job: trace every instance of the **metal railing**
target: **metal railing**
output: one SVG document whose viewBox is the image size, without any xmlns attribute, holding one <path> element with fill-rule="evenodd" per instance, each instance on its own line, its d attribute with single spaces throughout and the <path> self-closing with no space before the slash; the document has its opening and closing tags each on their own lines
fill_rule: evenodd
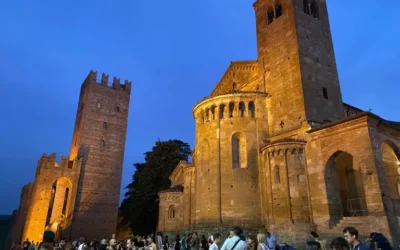
<svg viewBox="0 0 400 250">
<path fill-rule="evenodd" d="M 362 216 L 367 214 L 368 212 L 368 210 L 366 200 L 365 198 L 356 198 L 354 199 L 349 199 L 345 202 L 347 202 L 347 208 L 349 212 L 352 216 Z"/>
</svg>

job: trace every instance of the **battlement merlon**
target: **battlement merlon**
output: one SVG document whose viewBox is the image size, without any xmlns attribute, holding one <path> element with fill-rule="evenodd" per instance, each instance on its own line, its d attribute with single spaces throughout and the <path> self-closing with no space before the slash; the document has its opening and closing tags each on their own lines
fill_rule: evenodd
<svg viewBox="0 0 400 250">
<path fill-rule="evenodd" d="M 131 86 L 132 82 L 127 80 L 124 81 L 124 84 L 121 84 L 121 82 L 120 78 L 115 77 L 114 76 L 113 81 L 110 85 L 109 80 L 109 75 L 102 73 L 101 79 L 97 79 L 97 72 L 92 70 L 91 70 L 86 78 L 84 82 L 84 84 L 88 83 L 92 83 L 99 84 L 99 85 L 118 90 L 128 91 L 126 92 L 130 93 L 131 91 Z"/>
<path fill-rule="evenodd" d="M 45 169 L 47 170 L 54 171 L 60 170 L 61 171 L 80 171 L 80 170 L 82 163 L 82 159 L 74 158 L 76 159 L 70 160 L 69 161 L 69 157 L 64 157 L 64 155 L 61 156 L 61 158 L 60 163 L 57 163 L 56 158 L 56 153 L 52 153 L 52 154 L 48 156 L 45 154 L 42 155 L 38 161 L 37 168 L 37 173 Z"/>
</svg>

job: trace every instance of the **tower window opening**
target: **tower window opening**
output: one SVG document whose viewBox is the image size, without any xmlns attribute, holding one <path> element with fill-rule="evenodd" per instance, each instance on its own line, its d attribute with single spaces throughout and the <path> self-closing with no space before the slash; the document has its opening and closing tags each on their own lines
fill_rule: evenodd
<svg viewBox="0 0 400 250">
<path fill-rule="evenodd" d="M 64 201 L 62 209 L 62 214 L 65 215 L 66 215 L 67 203 L 68 203 L 69 193 L 69 188 L 66 188 L 64 199 Z"/>
<path fill-rule="evenodd" d="M 101 108 L 101 104 L 99 103 L 97 103 L 97 107 L 100 108 Z"/>
<path fill-rule="evenodd" d="M 317 2 L 314 0 L 312 0 L 310 3 L 310 15 L 317 19 L 319 19 L 319 14 Z"/>
<path fill-rule="evenodd" d="M 314 0 L 305 0 L 303 1 L 304 9 L 304 13 L 308 14 L 317 19 L 319 19 L 319 14 L 318 5 L 316 1 Z"/>
<path fill-rule="evenodd" d="M 103 122 L 103 128 L 106 129 L 108 128 L 108 126 L 107 122 Z"/>
<path fill-rule="evenodd" d="M 105 141 L 103 140 L 100 141 L 100 146 L 103 147 L 105 146 Z"/>
<path fill-rule="evenodd" d="M 305 13 L 309 15 L 310 15 L 310 9 L 309 0 L 303 0 L 303 4 L 304 12 Z"/>
<path fill-rule="evenodd" d="M 117 105 L 116 109 L 116 113 L 117 111 L 119 114 L 120 110 L 120 109 Z"/>
<path fill-rule="evenodd" d="M 249 114 L 250 118 L 255 118 L 255 106 L 253 101 L 249 102 L 248 106 Z"/>
<path fill-rule="evenodd" d="M 240 117 L 244 117 L 245 111 L 245 104 L 242 102 L 240 102 L 239 105 Z"/>
<path fill-rule="evenodd" d="M 280 177 L 280 170 L 279 166 L 275 166 L 274 169 L 274 171 L 275 183 L 278 184 L 281 182 Z"/>
<path fill-rule="evenodd" d="M 210 121 L 210 110 L 207 108 L 205 112 L 205 115 L 206 117 L 205 116 L 206 122 Z"/>
<path fill-rule="evenodd" d="M 236 82 L 233 82 L 232 87 L 233 90 L 236 90 L 236 86 L 237 88 Z"/>
<path fill-rule="evenodd" d="M 328 99 L 328 93 L 327 88 L 324 87 L 322 88 L 323 92 L 323 97 L 326 99 Z"/>
<path fill-rule="evenodd" d="M 211 119 L 214 120 L 215 120 L 215 112 L 216 106 L 212 106 L 211 109 Z"/>
<path fill-rule="evenodd" d="M 278 1 L 275 5 L 275 17 L 276 19 L 280 17 L 281 15 L 282 17 L 283 12 L 282 8 L 282 4 L 279 2 Z"/>
<path fill-rule="evenodd" d="M 223 104 L 222 103 L 219 107 L 219 118 L 222 119 L 224 118 L 224 113 L 225 105 Z"/>
<path fill-rule="evenodd" d="M 229 104 L 229 117 L 232 118 L 233 116 L 234 110 L 234 106 L 235 106 L 233 102 Z"/>
<path fill-rule="evenodd" d="M 269 9 L 268 7 L 267 14 L 267 23 L 268 25 L 272 23 L 274 19 L 274 10 L 271 6 Z"/>
<path fill-rule="evenodd" d="M 168 216 L 170 219 L 174 219 L 175 217 L 175 210 L 174 206 L 171 206 L 169 209 Z"/>
</svg>

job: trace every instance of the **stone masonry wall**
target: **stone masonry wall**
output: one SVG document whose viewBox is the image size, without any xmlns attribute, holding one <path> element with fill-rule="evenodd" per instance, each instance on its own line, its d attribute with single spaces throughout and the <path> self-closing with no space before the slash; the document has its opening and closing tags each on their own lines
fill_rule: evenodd
<svg viewBox="0 0 400 250">
<path fill-rule="evenodd" d="M 257 225 L 261 224 L 260 218 L 261 214 L 259 202 L 258 169 L 258 154 L 260 138 L 266 138 L 267 124 L 265 94 L 261 93 L 239 93 L 220 96 L 203 101 L 194 108 L 194 112 L 196 119 L 196 156 L 195 160 L 196 174 L 196 224 L 209 223 L 214 223 L 222 220 L 225 223 L 244 225 Z M 234 135 L 240 138 L 240 163 L 240 167 L 233 169 L 232 158 L 232 139 Z M 214 116 L 202 116 L 210 107 L 216 107 Z M 249 102 L 254 102 L 255 109 L 253 118 L 249 108 Z M 220 104 L 225 104 L 222 118 L 220 118 Z M 229 108 L 229 103 L 234 103 L 234 109 L 230 115 Z M 240 101 L 245 107 L 243 114 L 239 108 Z"/>
<path fill-rule="evenodd" d="M 83 157 L 82 173 L 79 180 L 78 195 L 75 211 L 72 236 L 77 237 L 97 238 L 116 233 L 119 200 L 126 135 L 130 98 L 130 91 L 131 83 L 127 81 L 122 85 L 119 79 L 114 77 L 112 86 L 108 86 L 108 75 L 103 74 L 101 81 L 96 81 L 97 73 L 91 71 L 82 85 L 71 148 L 71 157 Z"/>
<path fill-rule="evenodd" d="M 53 185 L 60 179 L 66 179 L 70 183 L 71 189 L 71 194 L 68 210 L 68 214 L 65 215 L 65 221 L 52 221 L 54 222 L 58 222 L 62 228 L 63 233 L 68 235 L 70 227 L 70 222 L 72 219 L 72 213 L 75 201 L 81 164 L 82 162 L 77 160 L 71 161 L 67 158 L 62 157 L 59 165 L 55 161 L 56 155 L 53 154 L 49 156 L 43 155 L 38 162 L 37 170 L 30 200 L 29 208 L 24 228 L 23 239 L 29 238 L 31 241 L 40 242 L 43 240 L 43 233 L 45 230 L 47 218 L 49 211 L 50 199 Z M 53 210 L 56 214 L 57 207 Z"/>
</svg>

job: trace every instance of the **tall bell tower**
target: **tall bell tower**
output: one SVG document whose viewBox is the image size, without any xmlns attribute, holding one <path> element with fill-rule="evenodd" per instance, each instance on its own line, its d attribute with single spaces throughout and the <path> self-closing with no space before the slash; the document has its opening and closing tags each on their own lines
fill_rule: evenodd
<svg viewBox="0 0 400 250">
<path fill-rule="evenodd" d="M 339 119 L 343 117 L 343 105 L 337 70 L 326 4 L 326 0 L 257 0 L 254 4 L 256 22 L 258 56 L 262 77 L 265 83 L 266 91 L 269 95 L 269 115 L 270 133 L 276 133 L 283 129 L 289 130 L 298 126 L 305 121 L 320 123 Z"/>
</svg>

